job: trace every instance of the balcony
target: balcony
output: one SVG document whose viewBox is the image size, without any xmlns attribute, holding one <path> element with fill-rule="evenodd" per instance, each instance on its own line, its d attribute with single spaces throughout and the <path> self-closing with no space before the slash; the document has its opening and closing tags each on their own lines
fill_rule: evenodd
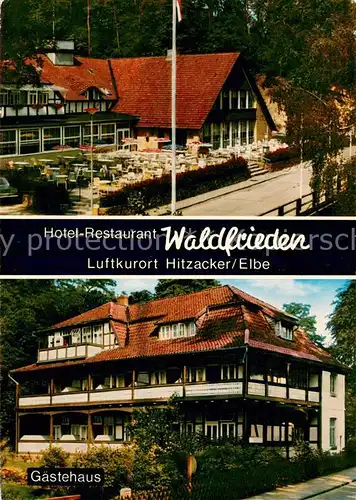
<svg viewBox="0 0 356 500">
<path fill-rule="evenodd" d="M 266 387 L 264 382 L 248 382 L 248 394 L 254 396 L 260 396 L 270 398 L 274 398 L 291 400 L 298 401 L 306 401 L 316 403 L 320 403 L 320 394 L 317 388 L 302 389 L 294 388 L 288 388 L 282 385 L 267 384 L 267 395 L 266 392 Z"/>
<path fill-rule="evenodd" d="M 75 344 L 48 348 L 40 348 L 38 352 L 38 363 L 43 363 L 56 361 L 70 359 L 83 359 L 100 353 L 104 348 L 100 345 L 87 343 Z"/>
<path fill-rule="evenodd" d="M 243 386 L 242 382 L 235 382 L 210 383 L 192 384 L 187 385 L 185 392 L 186 397 L 199 397 L 204 396 L 208 397 L 219 396 L 223 396 L 242 395 Z"/>
</svg>

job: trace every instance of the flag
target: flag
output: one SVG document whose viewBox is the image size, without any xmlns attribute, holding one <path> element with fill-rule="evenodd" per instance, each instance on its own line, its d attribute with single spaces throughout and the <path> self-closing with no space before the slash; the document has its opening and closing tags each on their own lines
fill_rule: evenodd
<svg viewBox="0 0 356 500">
<path fill-rule="evenodd" d="M 181 0 L 176 0 L 177 14 L 177 19 L 179 23 L 182 19 L 182 15 Z"/>
</svg>

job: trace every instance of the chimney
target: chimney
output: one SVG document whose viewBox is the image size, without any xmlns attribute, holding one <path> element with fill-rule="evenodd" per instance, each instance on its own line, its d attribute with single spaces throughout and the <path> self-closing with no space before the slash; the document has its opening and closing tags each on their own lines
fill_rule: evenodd
<svg viewBox="0 0 356 500">
<path fill-rule="evenodd" d="M 249 343 L 250 333 L 250 331 L 247 327 L 244 332 L 244 343 L 247 344 Z"/>
<path fill-rule="evenodd" d="M 51 61 L 54 65 L 67 66 L 74 66 L 74 41 L 70 40 L 60 40 L 55 42 L 52 42 L 46 55 Z"/>
<path fill-rule="evenodd" d="M 123 295 L 118 296 L 116 300 L 117 303 L 124 306 L 128 306 L 129 304 L 129 298 L 128 296 L 123 294 Z"/>
</svg>

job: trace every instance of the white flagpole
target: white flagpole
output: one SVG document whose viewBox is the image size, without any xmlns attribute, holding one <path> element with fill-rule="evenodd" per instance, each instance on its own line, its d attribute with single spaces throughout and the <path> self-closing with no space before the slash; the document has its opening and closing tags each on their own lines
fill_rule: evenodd
<svg viewBox="0 0 356 500">
<path fill-rule="evenodd" d="M 171 215 L 174 215 L 176 211 L 176 34 L 177 12 L 177 6 L 176 4 L 177 0 L 172 1 L 173 6 L 172 9 L 172 81 L 171 104 L 171 113 L 172 129 L 171 133 L 172 155 L 172 161 L 171 182 L 172 186 L 171 201 Z"/>
</svg>

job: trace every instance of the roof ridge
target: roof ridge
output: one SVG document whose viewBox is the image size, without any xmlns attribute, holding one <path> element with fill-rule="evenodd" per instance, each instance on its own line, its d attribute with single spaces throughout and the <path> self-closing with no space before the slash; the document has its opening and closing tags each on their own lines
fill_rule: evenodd
<svg viewBox="0 0 356 500">
<path fill-rule="evenodd" d="M 246 296 L 251 298 L 259 304 L 263 306 L 267 306 L 267 307 L 292 318 L 296 318 L 297 319 L 296 317 L 277 307 L 254 296 L 240 289 L 233 285 L 227 285 L 231 290 L 234 294 L 239 295 L 242 300 L 244 300 L 243 299 L 240 294 L 246 295 Z"/>
<path fill-rule="evenodd" d="M 232 51 L 230 52 L 215 52 L 205 53 L 193 54 L 191 53 L 187 54 L 185 53 L 181 54 L 177 53 L 177 58 L 182 57 L 199 57 L 214 56 L 231 55 L 240 56 L 242 52 L 236 51 Z M 122 60 L 127 60 L 158 59 L 165 59 L 167 58 L 167 54 L 162 54 L 164 55 L 154 56 L 148 56 L 126 57 L 121 57 L 114 58 L 112 57 L 108 59 L 115 61 Z M 83 60 L 86 57 L 82 57 Z"/>
<path fill-rule="evenodd" d="M 194 295 L 200 294 L 204 292 L 210 291 L 216 289 L 227 288 L 230 286 L 228 285 L 217 285 L 213 287 L 209 287 L 195 292 L 193 292 L 177 295 L 170 297 L 164 297 L 157 299 L 153 299 L 146 302 L 141 303 L 137 303 L 129 305 L 129 307 L 150 304 L 154 302 L 157 302 L 169 300 L 176 299 L 180 297 L 184 297 Z"/>
</svg>

